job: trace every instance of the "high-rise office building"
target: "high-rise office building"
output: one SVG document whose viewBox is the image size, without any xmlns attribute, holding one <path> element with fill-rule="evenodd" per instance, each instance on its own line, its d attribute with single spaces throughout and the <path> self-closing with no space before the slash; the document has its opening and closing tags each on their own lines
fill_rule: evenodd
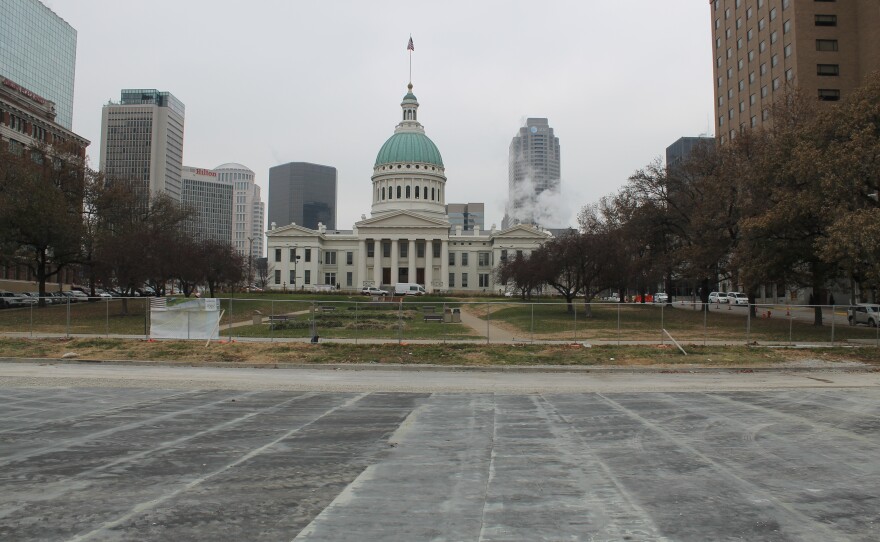
<svg viewBox="0 0 880 542">
<path fill-rule="evenodd" d="M 27 89 L 46 100 L 53 102 L 55 107 L 55 123 L 68 130 L 72 130 L 72 118 L 77 38 L 77 32 L 66 22 L 38 0 L 0 0 L 0 75 Z"/>
<path fill-rule="evenodd" d="M 553 210 L 540 208 L 542 204 L 538 196 L 545 191 L 560 191 L 560 150 L 559 141 L 546 118 L 528 118 L 525 126 L 521 127 L 518 134 L 513 138 L 509 147 L 509 192 L 505 215 L 502 225 L 503 229 L 522 223 L 534 224 L 553 214 Z"/>
<path fill-rule="evenodd" d="M 472 231 L 476 229 L 485 230 L 485 205 L 482 203 L 467 203 L 463 204 L 451 203 L 446 205 L 446 212 L 451 229 L 461 225 L 463 231 Z"/>
<path fill-rule="evenodd" d="M 880 5 L 877 0 L 712 0 L 710 4 L 713 44 L 716 136 L 723 145 L 743 129 L 757 127 L 770 120 L 770 106 L 790 85 L 821 101 L 837 101 L 863 82 L 866 75 L 880 68 Z"/>
<path fill-rule="evenodd" d="M 182 170 L 181 183 L 181 204 L 192 210 L 194 214 L 184 225 L 184 231 L 193 238 L 204 240 L 212 240 L 228 243 L 232 243 L 233 195 L 233 182 L 219 178 L 219 174 L 209 169 L 184 166 Z"/>
<path fill-rule="evenodd" d="M 281 226 L 293 223 L 316 230 L 319 223 L 332 230 L 336 228 L 337 184 L 337 170 L 333 167 L 303 162 L 293 162 L 269 168 L 269 199 L 268 221 Z"/>
<path fill-rule="evenodd" d="M 665 154 L 667 170 L 673 169 L 679 166 L 682 162 L 688 158 L 695 149 L 702 145 L 714 145 L 716 139 L 712 137 L 700 136 L 698 137 L 684 137 L 680 138 L 666 148 Z"/>
<path fill-rule="evenodd" d="M 120 103 L 109 103 L 103 107 L 100 169 L 109 181 L 130 182 L 142 197 L 158 194 L 165 194 L 180 202 L 185 109 L 184 104 L 168 92 L 161 92 L 154 89 L 127 89 L 121 91 Z"/>
<path fill-rule="evenodd" d="M 261 189 L 255 182 L 255 175 L 253 171 L 240 163 L 226 163 L 213 169 L 220 181 L 231 183 L 233 188 L 232 221 L 232 243 L 239 253 L 247 257 L 249 252 L 253 261 L 264 256 L 265 205 L 261 200 Z"/>
</svg>

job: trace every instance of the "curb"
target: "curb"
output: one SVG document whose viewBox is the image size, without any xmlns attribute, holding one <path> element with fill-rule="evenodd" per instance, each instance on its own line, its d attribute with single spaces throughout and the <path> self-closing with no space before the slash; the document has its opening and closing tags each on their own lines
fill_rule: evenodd
<svg viewBox="0 0 880 542">
<path fill-rule="evenodd" d="M 136 366 L 253 369 L 314 370 L 385 371 L 464 372 L 527 373 L 576 373 L 639 374 L 772 373 L 803 373 L 828 372 L 867 373 L 880 372 L 880 368 L 869 365 L 832 367 L 739 366 L 721 367 L 664 365 L 660 366 L 485 366 L 418 364 L 338 364 L 266 363 L 225 362 L 187 362 L 132 360 L 67 359 L 51 358 L 16 358 L 0 357 L 0 363 L 21 363 L 57 365 L 93 365 Z"/>
</svg>

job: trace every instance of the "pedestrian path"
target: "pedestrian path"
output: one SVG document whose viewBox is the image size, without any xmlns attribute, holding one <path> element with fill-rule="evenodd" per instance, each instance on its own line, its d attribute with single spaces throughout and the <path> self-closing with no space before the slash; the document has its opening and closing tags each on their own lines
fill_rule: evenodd
<svg viewBox="0 0 880 542">
<path fill-rule="evenodd" d="M 491 323 L 491 315 L 488 322 L 484 319 L 475 316 L 464 310 L 461 310 L 461 320 L 462 324 L 466 325 L 476 332 L 486 337 L 488 333 L 488 342 L 503 342 L 508 343 L 518 341 L 529 340 L 523 336 L 518 338 L 508 331 L 496 326 Z"/>
</svg>

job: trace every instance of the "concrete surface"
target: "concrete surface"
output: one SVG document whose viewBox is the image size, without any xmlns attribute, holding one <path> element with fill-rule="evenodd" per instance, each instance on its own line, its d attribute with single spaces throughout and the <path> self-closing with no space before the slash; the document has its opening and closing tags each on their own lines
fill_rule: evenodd
<svg viewBox="0 0 880 542">
<path fill-rule="evenodd" d="M 880 377 L 878 373 L 716 374 L 608 375 L 323 371 L 101 366 L 18 364 L 0 364 L 0 540 L 300 540 L 304 541 L 437 540 L 786 540 L 880 540 Z"/>
</svg>

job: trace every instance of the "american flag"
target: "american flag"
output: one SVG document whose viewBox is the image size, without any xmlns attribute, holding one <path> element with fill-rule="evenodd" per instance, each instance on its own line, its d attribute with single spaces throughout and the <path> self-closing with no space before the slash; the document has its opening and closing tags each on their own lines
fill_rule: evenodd
<svg viewBox="0 0 880 542">
<path fill-rule="evenodd" d="M 407 50 L 412 51 L 414 51 L 414 46 L 412 38 L 410 36 L 407 48 Z"/>
</svg>

